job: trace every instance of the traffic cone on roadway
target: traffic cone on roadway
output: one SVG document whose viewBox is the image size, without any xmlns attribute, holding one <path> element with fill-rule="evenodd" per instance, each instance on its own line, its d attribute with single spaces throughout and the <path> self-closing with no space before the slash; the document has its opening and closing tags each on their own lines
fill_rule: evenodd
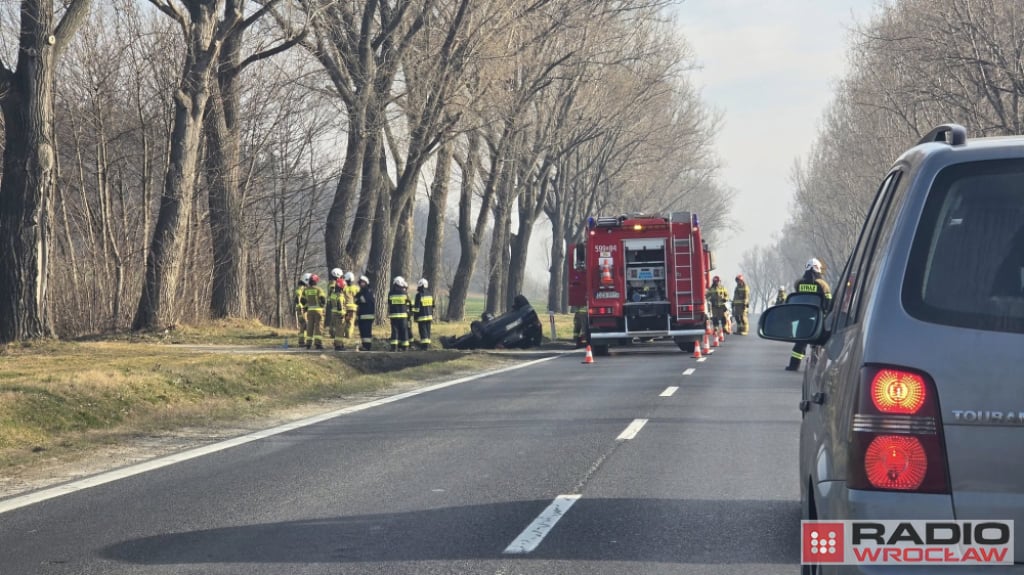
<svg viewBox="0 0 1024 575">
<path fill-rule="evenodd" d="M 694 349 L 692 357 L 695 359 L 702 359 L 701 345 L 701 341 L 696 341 L 698 342 L 694 342 Z"/>
<path fill-rule="evenodd" d="M 585 364 L 593 364 L 594 362 L 591 346 L 587 344 L 586 349 L 585 357 L 582 363 Z"/>
<path fill-rule="evenodd" d="M 719 347 L 720 343 L 717 331 L 713 334 L 712 339 L 712 347 Z"/>
<path fill-rule="evenodd" d="M 703 353 L 706 354 L 710 354 L 711 352 L 708 335 L 706 333 L 703 338 Z"/>
</svg>

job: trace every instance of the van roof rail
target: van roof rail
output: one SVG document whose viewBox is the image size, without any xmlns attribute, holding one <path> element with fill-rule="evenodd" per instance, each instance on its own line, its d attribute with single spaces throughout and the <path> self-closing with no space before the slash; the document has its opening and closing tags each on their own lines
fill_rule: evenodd
<svg viewBox="0 0 1024 575">
<path fill-rule="evenodd" d="M 967 133 L 965 128 L 960 124 L 944 124 L 937 127 L 923 137 L 918 143 L 918 145 L 928 143 L 938 142 L 947 143 L 953 146 L 957 146 L 964 145 L 967 140 Z"/>
</svg>

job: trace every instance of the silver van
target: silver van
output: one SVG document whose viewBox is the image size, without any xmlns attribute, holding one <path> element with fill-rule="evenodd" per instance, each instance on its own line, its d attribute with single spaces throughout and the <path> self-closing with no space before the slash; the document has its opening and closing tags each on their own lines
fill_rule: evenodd
<svg viewBox="0 0 1024 575">
<path fill-rule="evenodd" d="M 759 319 L 759 335 L 765 339 L 811 343 L 802 389 L 799 475 L 804 520 L 870 520 L 972 519 L 1011 520 L 1024 527 L 1024 137 L 969 139 L 962 125 L 939 126 L 897 160 L 878 188 L 856 245 L 835 287 L 831 311 L 806 304 L 782 304 L 769 309 Z M 1024 573 L 1024 535 L 1015 537 L 1015 566 L 944 566 L 933 571 L 949 575 L 963 573 Z M 884 566 L 804 565 L 804 573 L 906 573 L 906 569 Z"/>
</svg>

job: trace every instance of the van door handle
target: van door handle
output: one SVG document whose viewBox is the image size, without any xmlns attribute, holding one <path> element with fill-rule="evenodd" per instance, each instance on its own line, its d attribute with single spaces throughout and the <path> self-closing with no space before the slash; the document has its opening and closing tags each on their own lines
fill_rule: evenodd
<svg viewBox="0 0 1024 575">
<path fill-rule="evenodd" d="M 825 402 L 826 396 L 824 392 L 817 392 L 812 397 L 812 401 L 817 404 L 821 405 Z"/>
<path fill-rule="evenodd" d="M 806 413 L 810 409 L 811 405 L 811 401 L 807 400 L 801 400 L 799 403 L 799 410 L 802 412 Z"/>
</svg>

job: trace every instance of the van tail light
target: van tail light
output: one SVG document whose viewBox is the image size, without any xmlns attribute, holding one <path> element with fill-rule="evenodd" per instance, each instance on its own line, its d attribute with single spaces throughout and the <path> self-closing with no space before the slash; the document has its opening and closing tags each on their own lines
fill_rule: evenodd
<svg viewBox="0 0 1024 575">
<path fill-rule="evenodd" d="M 854 414 L 848 458 L 849 487 L 853 489 L 935 493 L 950 493 L 946 456 L 936 389 L 930 377 L 919 371 L 889 366 L 868 365 L 862 368 L 857 410 Z"/>
</svg>

